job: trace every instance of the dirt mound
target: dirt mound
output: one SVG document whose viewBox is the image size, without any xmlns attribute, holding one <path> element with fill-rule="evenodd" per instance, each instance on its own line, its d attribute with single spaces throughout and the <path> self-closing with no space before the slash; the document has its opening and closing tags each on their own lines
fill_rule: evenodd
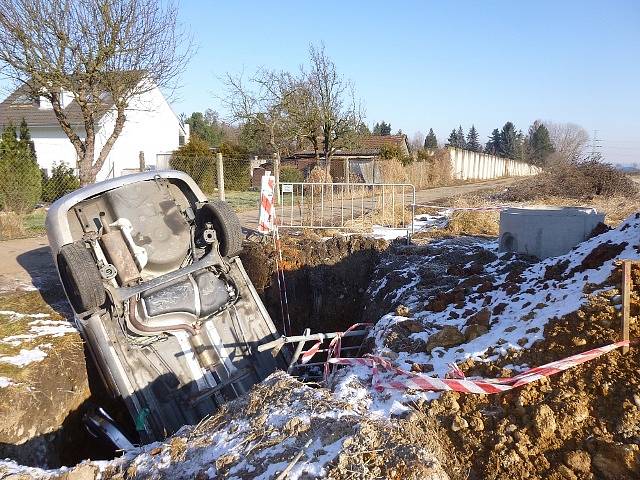
<svg viewBox="0 0 640 480">
<path fill-rule="evenodd" d="M 589 199 L 599 196 L 607 197 L 618 196 L 635 197 L 638 193 L 638 188 L 631 178 L 611 165 L 595 161 L 589 161 L 580 163 L 559 165 L 547 169 L 541 174 L 521 181 L 494 196 L 496 200 L 509 202 L 518 201 L 527 201 L 539 199 L 546 197 L 560 197 L 580 199 Z"/>
<path fill-rule="evenodd" d="M 459 424 L 464 427 L 446 430 L 448 437 L 463 457 L 475 478 L 592 478 L 593 474 L 605 479 L 634 478 L 640 477 L 640 381 L 635 373 L 640 366 L 640 351 L 633 347 L 627 356 L 617 351 L 566 372 L 501 395 L 484 396 L 449 393 L 430 404 L 423 404 L 423 411 L 445 425 Z M 506 367 L 515 364 L 538 365 L 584 351 L 588 341 L 590 346 L 603 345 L 619 340 L 617 311 L 611 303 L 611 297 L 617 292 L 610 292 L 607 296 L 592 297 L 589 303 L 577 312 L 550 323 L 545 329 L 545 338 L 528 350 L 513 353 L 490 365 L 471 361 L 461 364 L 467 374 L 490 378 L 507 373 Z M 631 330 L 632 339 L 640 334 L 640 326 L 635 321 Z M 634 311 L 638 309 L 637 297 L 634 297 Z M 449 408 L 454 401 L 457 407 Z"/>
<path fill-rule="evenodd" d="M 19 469 L 14 465 L 0 466 L 0 474 L 15 471 L 27 473 L 32 477 L 65 480 L 161 478 L 183 479 L 228 478 L 275 478 L 287 468 L 287 479 L 305 478 L 362 479 L 376 478 L 445 480 L 449 478 L 438 459 L 445 458 L 444 445 L 435 442 L 442 434 L 436 434 L 437 427 L 426 417 L 403 420 L 375 419 L 353 410 L 350 405 L 335 399 L 328 390 L 310 388 L 284 373 L 275 373 L 245 396 L 223 407 L 218 413 L 195 426 L 186 426 L 166 442 L 148 445 L 137 451 L 130 452 L 122 458 L 102 465 L 100 474 L 95 463 L 87 463 L 68 472 L 45 472 L 34 469 Z"/>
<path fill-rule="evenodd" d="M 73 444 L 86 439 L 77 409 L 89 398 L 89 387 L 85 365 L 83 343 L 74 327 L 57 312 L 47 305 L 38 292 L 4 293 L 0 299 L 0 458 L 10 457 L 28 465 L 59 466 L 67 462 L 77 462 L 86 452 L 82 446 Z"/>
<path fill-rule="evenodd" d="M 565 256 L 540 262 L 496 252 L 494 243 L 488 241 L 439 239 L 425 245 L 389 250 L 380 262 L 379 275 L 368 291 L 376 303 L 388 311 L 372 330 L 371 352 L 391 360 L 399 368 L 443 378 L 455 363 L 468 376 L 486 378 L 508 377 L 533 367 L 619 340 L 620 269 L 614 262 L 620 258 L 639 259 L 640 220 L 634 215 L 619 227 L 584 242 Z M 340 399 L 391 415 L 410 405 L 446 428 L 446 440 L 455 445 L 454 451 L 462 455 L 466 473 L 455 478 L 640 478 L 640 382 L 636 377 L 640 355 L 635 347 L 625 356 L 619 350 L 568 371 L 503 394 L 493 395 L 438 394 L 399 389 L 359 390 L 357 384 L 370 385 L 372 372 L 368 367 L 354 367 L 336 374 L 335 390 Z M 638 296 L 633 294 L 631 338 L 640 334 Z M 382 380 L 392 380 L 396 377 L 379 371 Z M 634 281 L 640 280 L 640 272 L 634 270 Z"/>
</svg>

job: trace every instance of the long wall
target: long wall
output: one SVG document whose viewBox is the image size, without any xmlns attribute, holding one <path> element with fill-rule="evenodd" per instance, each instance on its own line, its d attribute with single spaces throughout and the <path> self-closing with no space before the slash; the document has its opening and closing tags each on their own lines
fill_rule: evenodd
<svg viewBox="0 0 640 480">
<path fill-rule="evenodd" d="M 473 179 L 492 179 L 501 177 L 516 176 L 530 176 L 540 173 L 541 169 L 524 162 L 514 160 L 487 154 L 452 147 L 448 147 L 449 154 L 452 166 L 453 178 L 462 180 Z"/>
</svg>

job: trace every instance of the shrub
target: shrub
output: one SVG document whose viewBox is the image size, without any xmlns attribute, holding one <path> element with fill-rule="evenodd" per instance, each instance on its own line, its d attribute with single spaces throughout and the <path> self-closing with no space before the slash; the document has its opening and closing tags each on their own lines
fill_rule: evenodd
<svg viewBox="0 0 640 480">
<path fill-rule="evenodd" d="M 249 157 L 249 153 L 247 149 L 237 144 L 225 142 L 220 145 L 219 151 L 223 156 L 224 178 L 226 190 L 243 191 L 249 190 L 251 186 L 251 174 Z"/>
<path fill-rule="evenodd" d="M 552 167 L 537 176 L 526 179 L 510 187 L 504 192 L 495 197 L 502 201 L 528 201 L 546 197 L 559 197 L 577 199 L 591 199 L 597 196 L 607 197 L 620 196 L 635 196 L 638 192 L 638 188 L 631 178 L 611 165 L 593 160 L 580 163 L 561 164 Z"/>
<path fill-rule="evenodd" d="M 320 166 L 315 166 L 311 171 L 308 176 L 306 180 L 307 183 L 331 183 L 333 180 L 331 175 L 327 175 L 324 168 Z"/>
<path fill-rule="evenodd" d="M 21 213 L 25 213 L 32 210 L 40 199 L 42 190 L 41 179 L 41 173 L 28 138 L 28 130 L 25 125 L 21 130 L 26 137 L 18 140 L 16 130 L 12 124 L 4 129 L 0 143 L 0 209 Z"/>
<path fill-rule="evenodd" d="M 297 168 L 290 166 L 285 166 L 280 169 L 280 183 L 299 183 L 304 181 L 304 177 L 302 173 Z"/>
<path fill-rule="evenodd" d="M 24 237 L 26 234 L 22 216 L 12 212 L 0 212 L 0 240 L 7 240 Z"/>
<path fill-rule="evenodd" d="M 212 193 L 216 184 L 215 171 L 215 157 L 206 141 L 200 138 L 196 135 L 191 135 L 189 141 L 174 152 L 170 164 L 171 168 L 185 172 L 192 177 L 203 191 L 210 194 Z"/>
<path fill-rule="evenodd" d="M 80 182 L 73 169 L 62 162 L 53 166 L 51 176 L 43 176 L 42 183 L 42 201 L 49 203 L 54 201 L 70 192 L 74 191 L 80 187 Z"/>
</svg>

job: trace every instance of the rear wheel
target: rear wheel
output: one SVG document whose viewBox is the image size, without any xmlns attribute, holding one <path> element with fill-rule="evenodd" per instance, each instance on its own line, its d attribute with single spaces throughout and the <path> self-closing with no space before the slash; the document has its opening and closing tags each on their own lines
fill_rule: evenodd
<svg viewBox="0 0 640 480">
<path fill-rule="evenodd" d="M 226 257 L 236 256 L 242 249 L 243 236 L 240 222 L 236 214 L 229 204 L 220 200 L 214 200 L 203 205 L 197 212 L 196 221 L 199 227 L 203 228 L 206 223 L 211 223 L 218 239 L 220 254 Z"/>
<path fill-rule="evenodd" d="M 106 300 L 106 295 L 101 276 L 92 255 L 83 242 L 79 241 L 62 247 L 58 256 L 58 267 L 65 290 L 73 307 L 76 312 L 86 312 L 102 306 Z"/>
</svg>

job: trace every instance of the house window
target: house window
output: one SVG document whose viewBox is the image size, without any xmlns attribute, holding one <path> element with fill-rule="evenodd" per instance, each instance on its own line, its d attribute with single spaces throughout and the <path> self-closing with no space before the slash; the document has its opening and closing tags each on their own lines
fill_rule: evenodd
<svg viewBox="0 0 640 480">
<path fill-rule="evenodd" d="M 179 135 L 179 146 L 183 146 L 185 143 L 185 136 L 183 135 Z"/>
</svg>

